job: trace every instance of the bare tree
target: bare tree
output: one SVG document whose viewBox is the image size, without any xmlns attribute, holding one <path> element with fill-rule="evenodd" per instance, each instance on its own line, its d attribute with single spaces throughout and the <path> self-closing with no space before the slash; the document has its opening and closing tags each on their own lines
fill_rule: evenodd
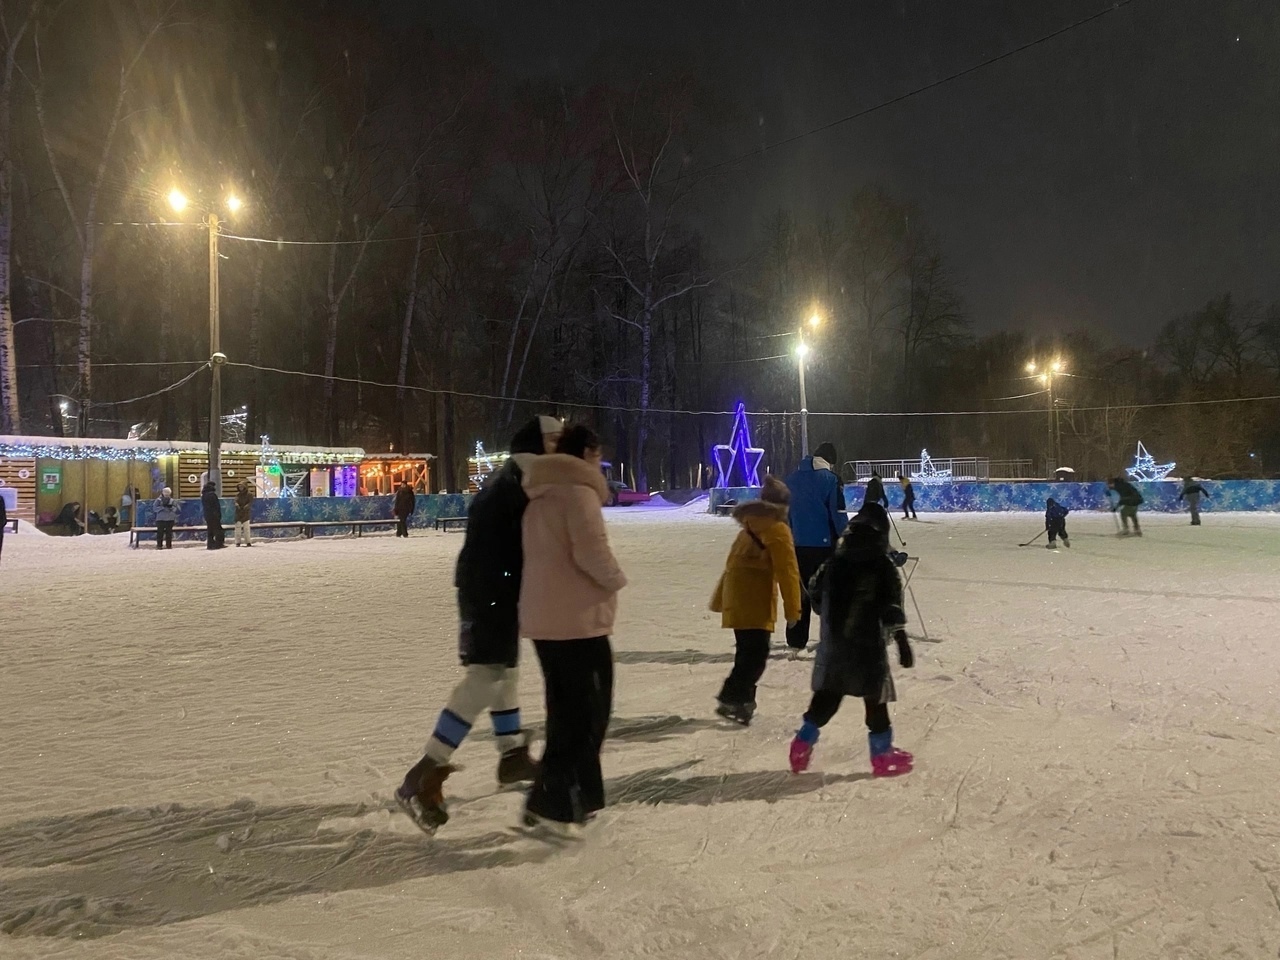
<svg viewBox="0 0 1280 960">
<path fill-rule="evenodd" d="M 155 38 L 177 6 L 177 0 L 157 8 L 143 2 L 132 5 L 142 32 L 120 62 L 94 172 L 85 192 L 82 213 L 75 201 L 55 146 L 56 138 L 51 128 L 46 95 L 47 81 L 41 49 L 42 26 L 38 24 L 33 34 L 36 65 L 35 77 L 32 83 L 37 118 L 44 147 L 58 191 L 76 235 L 80 252 L 79 288 L 79 330 L 76 396 L 80 404 L 80 435 L 87 435 L 92 394 L 92 346 L 94 315 L 94 270 L 100 202 L 135 71 Z"/>
<path fill-rule="evenodd" d="M 22 10 L 22 5 L 0 0 L 0 28 L 4 29 L 5 53 L 2 84 L 0 88 L 0 433 L 18 433 L 21 429 L 21 423 L 12 301 L 12 275 L 13 181 L 14 169 L 11 137 L 14 82 L 19 51 L 23 40 L 33 21 L 38 17 L 43 0 L 30 0 Z M 16 13 L 14 25 L 10 26 L 10 15 Z"/>
</svg>

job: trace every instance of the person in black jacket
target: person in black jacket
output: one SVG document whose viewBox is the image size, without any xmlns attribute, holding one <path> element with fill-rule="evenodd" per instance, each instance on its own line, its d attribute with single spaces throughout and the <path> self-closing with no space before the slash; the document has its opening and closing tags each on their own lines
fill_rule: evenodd
<svg viewBox="0 0 1280 960">
<path fill-rule="evenodd" d="M 408 526 L 409 520 L 415 511 L 416 503 L 416 497 L 414 492 L 407 482 L 402 482 L 395 494 L 393 512 L 397 520 L 396 536 L 408 538 L 409 534 Z"/>
<path fill-rule="evenodd" d="M 1200 501 L 1201 497 L 1208 499 L 1209 495 L 1197 478 L 1192 477 L 1184 480 L 1178 499 L 1180 503 L 1185 499 L 1189 507 L 1191 519 L 1191 525 L 1201 525 L 1200 514 Z"/>
<path fill-rule="evenodd" d="M 225 531 L 222 524 L 221 513 L 221 503 L 216 491 L 216 485 L 210 480 L 203 486 L 201 498 L 204 519 L 206 524 L 207 534 L 206 541 L 208 550 L 215 550 L 225 547 Z"/>
<path fill-rule="evenodd" d="M 0 555 L 2 555 L 5 530 L 7 522 L 7 510 L 6 503 L 3 497 L 0 497 Z"/>
<path fill-rule="evenodd" d="M 882 480 L 878 472 L 873 471 L 871 477 L 866 486 L 863 505 L 871 503 L 879 503 L 888 511 L 889 503 Z"/>
<path fill-rule="evenodd" d="M 1141 537 L 1142 533 L 1137 516 L 1138 507 L 1144 502 L 1141 494 L 1134 485 L 1122 477 L 1116 477 L 1108 482 L 1108 488 L 1115 491 L 1117 495 L 1117 502 L 1112 508 L 1113 512 L 1118 510 L 1123 524 L 1122 536 L 1130 535 L 1129 524 L 1131 519 L 1133 523 L 1133 535 Z"/>
<path fill-rule="evenodd" d="M 519 623 L 518 607 L 523 570 L 522 521 L 528 500 L 522 485 L 524 472 L 534 457 L 554 450 L 564 425 L 551 416 L 533 418 L 512 438 L 510 458 L 490 478 L 470 504 L 465 540 L 454 572 L 460 617 L 459 656 L 466 671 L 439 716 L 423 757 L 408 772 L 396 793 L 397 802 L 422 830 L 430 834 L 449 819 L 441 788 L 454 768 L 448 762 L 482 711 L 488 708 L 500 755 L 497 776 L 500 785 L 511 785 L 532 780 L 537 773 L 522 726 L 518 698 Z"/>
<path fill-rule="evenodd" d="M 873 503 L 865 505 L 853 519 L 830 560 L 817 572 L 809 588 L 822 621 L 821 638 L 812 673 L 812 699 L 790 748 L 790 767 L 794 774 L 807 770 L 822 727 L 836 714 L 845 695 L 863 699 L 873 776 L 894 776 L 909 772 L 914 764 L 911 753 L 894 748 L 888 705 L 897 698 L 886 650 L 886 636 L 893 635 L 902 668 L 913 668 L 914 658 L 905 629 L 902 583 L 895 563 L 888 557 L 890 520 L 882 506 Z"/>
</svg>

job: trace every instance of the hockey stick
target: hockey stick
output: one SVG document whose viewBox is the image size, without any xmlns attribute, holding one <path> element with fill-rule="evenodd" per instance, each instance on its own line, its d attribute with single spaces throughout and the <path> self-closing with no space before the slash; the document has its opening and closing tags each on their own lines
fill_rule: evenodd
<svg viewBox="0 0 1280 960">
<path fill-rule="evenodd" d="M 1019 543 L 1018 546 L 1023 547 L 1027 546 L 1033 543 L 1045 534 L 1046 530 L 1041 530 L 1039 534 L 1038 534 L 1030 540 L 1024 543 Z"/>
<path fill-rule="evenodd" d="M 906 543 L 901 536 L 900 532 L 899 532 L 892 514 L 890 512 L 888 515 L 895 534 L 899 540 L 901 546 L 906 547 Z"/>
<path fill-rule="evenodd" d="M 907 559 L 912 562 L 912 568 L 906 575 L 904 585 L 911 599 L 916 612 L 918 620 L 924 635 L 924 639 L 928 642 L 933 642 L 929 636 L 926 625 L 911 585 L 911 580 L 919 564 L 919 558 L 913 557 Z"/>
</svg>

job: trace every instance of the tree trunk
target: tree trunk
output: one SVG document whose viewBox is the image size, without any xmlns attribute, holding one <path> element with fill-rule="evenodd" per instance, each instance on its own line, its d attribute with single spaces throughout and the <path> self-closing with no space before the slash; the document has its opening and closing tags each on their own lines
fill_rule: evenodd
<svg viewBox="0 0 1280 960">
<path fill-rule="evenodd" d="M 651 401 L 652 355 L 652 335 L 653 317 L 649 304 L 651 300 L 651 288 L 646 284 L 644 301 L 645 305 L 641 321 L 641 362 L 640 409 L 636 431 L 636 447 L 634 467 L 636 480 L 636 489 L 640 492 L 648 492 L 648 475 L 646 462 L 647 444 L 650 428 L 649 409 Z"/>
<path fill-rule="evenodd" d="M 15 50 L 10 47 L 0 103 L 0 433 L 16 434 L 21 432 L 21 425 L 11 288 L 11 247 L 13 206 L 12 185 L 13 166 L 10 141 L 12 80 Z"/>
<path fill-rule="evenodd" d="M 89 434 L 89 427 L 92 387 L 91 353 L 93 314 L 93 255 L 96 233 L 96 226 L 92 218 L 96 215 L 96 191 L 89 204 L 89 215 L 84 224 L 84 245 L 82 250 L 79 317 L 79 335 L 77 351 L 77 382 L 76 397 L 80 406 L 78 435 L 86 438 Z"/>
<path fill-rule="evenodd" d="M 415 315 L 417 302 L 420 261 L 426 223 L 424 221 L 419 223 L 412 262 L 410 268 L 408 283 L 408 290 L 402 326 L 397 382 L 396 405 L 397 441 L 402 452 L 408 451 L 406 397 L 407 371 L 411 342 L 413 320 Z"/>
<path fill-rule="evenodd" d="M 340 303 L 335 292 L 335 276 L 337 265 L 338 245 L 331 246 L 326 288 L 327 300 L 327 309 L 322 414 L 322 428 L 325 432 L 326 441 L 331 447 L 336 445 L 336 425 L 337 417 L 334 408 L 334 380 Z M 339 234 L 335 231 L 335 240 Z"/>
</svg>

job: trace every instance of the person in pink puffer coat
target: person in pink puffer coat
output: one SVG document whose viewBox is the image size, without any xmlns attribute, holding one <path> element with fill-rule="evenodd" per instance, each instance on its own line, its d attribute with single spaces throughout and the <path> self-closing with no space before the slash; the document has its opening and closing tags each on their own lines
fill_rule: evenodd
<svg viewBox="0 0 1280 960">
<path fill-rule="evenodd" d="M 522 523 L 524 563 L 519 606 L 521 635 L 532 638 L 545 678 L 546 741 L 538 775 L 526 799 L 524 821 L 527 826 L 582 824 L 605 805 L 600 756 L 612 708 L 613 662 L 609 636 L 613 629 L 618 593 L 627 582 L 610 548 L 602 512 L 611 492 L 600 468 L 599 440 L 591 430 L 580 425 L 566 428 L 555 453 L 534 460 L 523 477 L 524 488 L 529 500 Z"/>
</svg>

